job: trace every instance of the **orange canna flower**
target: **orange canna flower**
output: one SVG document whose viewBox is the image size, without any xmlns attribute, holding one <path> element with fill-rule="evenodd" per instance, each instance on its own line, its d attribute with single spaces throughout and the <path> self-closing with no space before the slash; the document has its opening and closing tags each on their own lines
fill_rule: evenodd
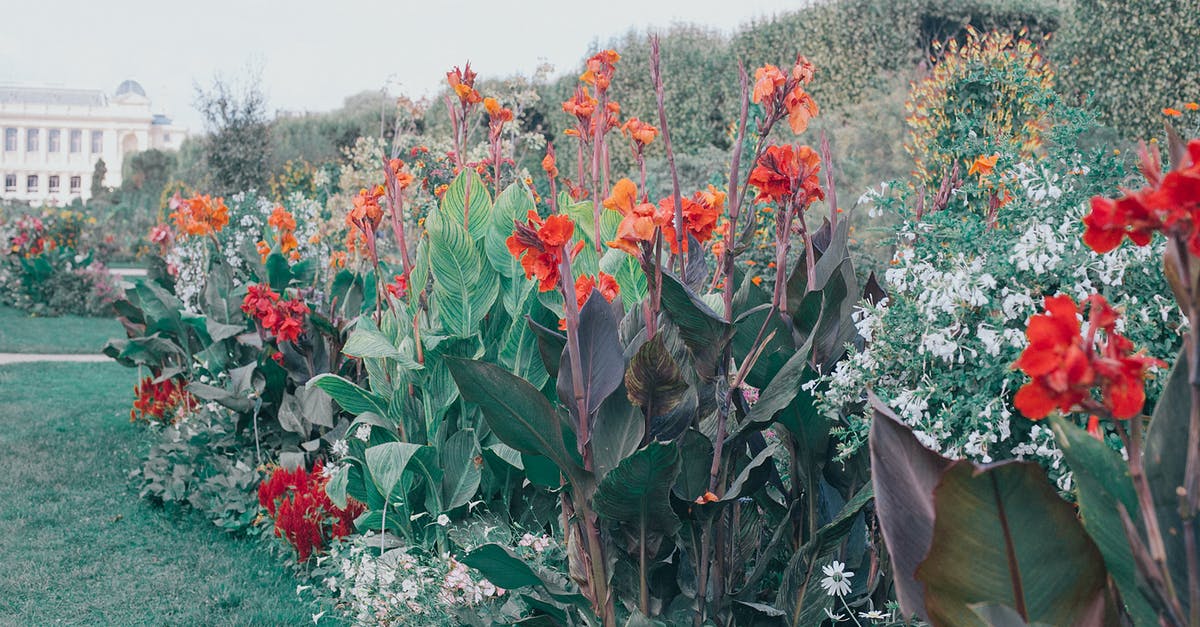
<svg viewBox="0 0 1200 627">
<path fill-rule="evenodd" d="M 396 178 L 399 189 L 405 189 L 409 187 L 415 179 L 414 175 L 407 169 L 404 161 L 398 158 L 393 158 L 388 161 L 388 168 L 392 171 Z"/>
<path fill-rule="evenodd" d="M 552 146 L 548 146 L 547 152 L 543 159 L 541 164 L 543 169 L 550 178 L 554 179 L 558 177 L 559 171 L 556 165 L 556 161 Z"/>
<path fill-rule="evenodd" d="M 476 77 L 476 73 L 472 71 L 469 62 L 461 69 L 455 65 L 452 71 L 446 73 L 447 81 L 461 102 L 464 106 L 481 102 L 482 99 L 479 94 L 474 88 L 474 84 Z"/>
<path fill-rule="evenodd" d="M 810 120 L 819 113 L 819 107 L 813 98 L 798 85 L 785 97 L 784 105 L 788 113 L 789 125 L 794 134 L 799 134 L 806 130 Z"/>
<path fill-rule="evenodd" d="M 595 98 L 591 97 L 586 87 L 582 86 L 578 86 L 572 98 L 562 103 L 562 108 L 564 112 L 574 116 L 582 122 L 589 120 L 591 116 L 594 112 L 598 102 Z"/>
<path fill-rule="evenodd" d="M 514 232 L 506 241 L 506 245 L 511 254 L 520 261 L 527 278 L 537 278 L 539 282 L 539 291 L 551 291 L 557 286 L 561 277 L 559 267 L 565 253 L 565 247 L 574 234 L 574 223 L 566 215 L 551 215 L 543 221 L 536 212 L 531 210 L 527 215 L 527 223 L 514 222 Z M 582 240 L 572 252 L 572 256 L 582 248 Z"/>
<path fill-rule="evenodd" d="M 296 222 L 293 215 L 281 206 L 276 206 L 268 219 L 268 225 L 280 231 L 294 231 L 296 228 Z"/>
<path fill-rule="evenodd" d="M 972 176 L 977 174 L 981 176 L 985 176 L 991 174 L 999 158 L 999 154 L 988 156 L 980 156 L 975 159 L 968 170 L 968 175 Z"/>
<path fill-rule="evenodd" d="M 752 276 L 751 281 L 754 285 L 759 286 L 762 284 L 763 280 L 762 276 L 757 275 L 753 277 Z"/>
<path fill-rule="evenodd" d="M 1200 105 L 1196 102 L 1189 102 L 1184 104 L 1184 109 L 1191 111 L 1195 111 L 1200 110 Z"/>
<path fill-rule="evenodd" d="M 598 91 L 604 91 L 608 89 L 615 71 L 615 65 L 620 59 L 620 55 L 612 49 L 602 51 L 587 59 L 585 72 L 579 77 L 580 81 L 594 85 Z"/>
<path fill-rule="evenodd" d="M 1182 113 L 1180 110 L 1172 108 L 1163 108 L 1162 111 L 1163 115 L 1174 117 L 1178 117 L 1182 115 Z"/>
<path fill-rule="evenodd" d="M 594 291 L 598 290 L 602 297 L 609 303 L 613 302 L 620 292 L 620 287 L 614 277 L 604 272 L 598 272 L 598 280 L 588 275 L 582 275 L 576 279 L 575 288 L 575 293 L 577 305 L 581 310 Z M 566 330 L 566 319 L 559 319 L 559 330 Z"/>
<path fill-rule="evenodd" d="M 815 75 L 815 67 L 804 55 L 798 55 L 796 62 L 792 70 L 792 78 L 805 85 L 810 84 Z"/>
<path fill-rule="evenodd" d="M 623 217 L 618 227 L 615 239 L 606 244 L 611 247 L 619 249 L 635 256 L 640 254 L 639 246 L 641 242 L 652 242 L 656 229 L 665 229 L 670 224 L 672 213 L 656 207 L 649 203 L 639 202 L 637 186 L 630 179 L 621 179 L 613 187 L 609 197 L 602 202 L 607 209 L 619 212 Z"/>
<path fill-rule="evenodd" d="M 177 228 L 180 233 L 187 236 L 207 236 L 220 231 L 229 223 L 228 210 L 221 197 L 213 199 L 210 195 L 198 195 L 189 199 L 183 199 L 173 200 L 176 210 L 169 215 L 176 223 Z"/>
<path fill-rule="evenodd" d="M 635 143 L 638 148 L 648 145 L 654 141 L 658 133 L 658 129 L 650 124 L 640 121 L 638 118 L 634 117 L 628 119 L 621 127 L 622 132 L 628 135 Z"/>
<path fill-rule="evenodd" d="M 509 109 L 502 107 L 495 98 L 488 97 L 483 99 L 483 104 L 493 123 L 501 123 L 508 122 L 513 120 L 513 112 Z"/>
<path fill-rule="evenodd" d="M 268 256 L 270 255 L 271 249 L 267 242 L 259 240 L 256 244 L 256 249 L 258 253 L 261 257 L 261 262 L 265 263 Z"/>
<path fill-rule="evenodd" d="M 767 64 L 755 70 L 755 82 L 752 94 L 752 101 L 756 103 L 761 103 L 764 101 L 769 101 L 773 96 L 776 90 L 786 84 L 787 78 L 779 68 L 771 64 Z"/>
<path fill-rule="evenodd" d="M 710 185 L 708 191 L 696 192 L 692 199 L 682 198 L 683 220 L 685 233 L 695 238 L 698 242 L 703 243 L 712 238 L 718 218 L 724 206 L 725 194 Z M 675 208 L 673 198 L 669 197 L 660 201 L 659 206 L 661 213 L 673 218 L 661 227 L 673 253 L 679 254 L 679 245 L 673 219 Z M 683 243 L 684 250 L 687 250 L 688 241 L 685 236 Z"/>
<path fill-rule="evenodd" d="M 794 205 L 803 211 L 814 201 L 825 197 L 819 184 L 818 175 L 820 168 L 820 158 L 814 150 L 806 145 L 794 149 L 790 144 L 783 146 L 770 146 L 759 159 L 748 180 L 748 184 L 756 186 L 759 190 L 756 200 L 769 200 L 786 208 Z"/>
</svg>

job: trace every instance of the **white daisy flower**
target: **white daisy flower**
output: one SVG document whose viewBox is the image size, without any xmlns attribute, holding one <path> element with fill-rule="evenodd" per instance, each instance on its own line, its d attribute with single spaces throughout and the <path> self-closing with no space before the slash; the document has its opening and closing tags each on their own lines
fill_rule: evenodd
<svg viewBox="0 0 1200 627">
<path fill-rule="evenodd" d="M 826 576 L 820 582 L 821 587 L 826 591 L 829 596 L 843 596 L 847 594 L 851 591 L 850 580 L 855 573 L 845 571 L 845 564 L 835 560 L 821 569 Z"/>
</svg>

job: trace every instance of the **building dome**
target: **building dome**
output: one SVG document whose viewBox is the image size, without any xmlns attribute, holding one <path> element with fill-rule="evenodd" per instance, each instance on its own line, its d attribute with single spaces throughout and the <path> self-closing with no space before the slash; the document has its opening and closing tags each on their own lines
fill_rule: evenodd
<svg viewBox="0 0 1200 627">
<path fill-rule="evenodd" d="M 147 96 L 143 88 L 137 81 L 131 80 L 125 80 L 117 88 L 114 95 L 116 97 L 120 97 L 127 94 L 132 94 L 144 98 L 148 97 Z"/>
</svg>

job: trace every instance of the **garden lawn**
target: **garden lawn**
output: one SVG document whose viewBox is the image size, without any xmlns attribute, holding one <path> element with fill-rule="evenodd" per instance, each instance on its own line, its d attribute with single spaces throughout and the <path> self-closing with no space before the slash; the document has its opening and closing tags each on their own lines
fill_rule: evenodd
<svg viewBox="0 0 1200 627">
<path fill-rule="evenodd" d="M 116 319 L 104 318 L 90 318 L 73 316 L 51 317 L 32 317 L 21 310 L 0 306 L 0 352 L 27 353 L 53 353 L 98 354 L 109 338 L 126 336 Z"/>
<path fill-rule="evenodd" d="M 232 538 L 195 513 L 169 514 L 140 498 L 127 476 L 148 444 L 143 427 L 129 422 L 128 413 L 136 373 L 113 363 L 55 363 L 0 367 L 0 450 L 6 469 L 0 476 L 0 625 L 84 624 L 89 625 L 294 625 L 311 623 L 310 613 L 296 593 L 297 580 L 282 566 L 282 561 L 252 540 Z"/>
</svg>

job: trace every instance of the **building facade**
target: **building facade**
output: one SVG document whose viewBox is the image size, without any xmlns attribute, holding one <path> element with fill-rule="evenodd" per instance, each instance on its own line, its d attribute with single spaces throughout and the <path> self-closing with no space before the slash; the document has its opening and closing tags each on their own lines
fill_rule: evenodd
<svg viewBox="0 0 1200 627">
<path fill-rule="evenodd" d="M 187 129 L 173 124 L 168 117 L 152 113 L 151 103 L 143 88 L 136 81 L 128 80 L 120 85 L 111 97 L 99 90 L 11 86 L 0 85 L 0 198 L 58 206 L 66 205 L 75 199 L 88 200 L 91 195 L 92 177 L 97 161 L 103 159 L 107 169 L 104 185 L 112 188 L 121 185 L 123 161 L 133 153 L 150 149 L 177 150 L 187 135 Z"/>
</svg>

